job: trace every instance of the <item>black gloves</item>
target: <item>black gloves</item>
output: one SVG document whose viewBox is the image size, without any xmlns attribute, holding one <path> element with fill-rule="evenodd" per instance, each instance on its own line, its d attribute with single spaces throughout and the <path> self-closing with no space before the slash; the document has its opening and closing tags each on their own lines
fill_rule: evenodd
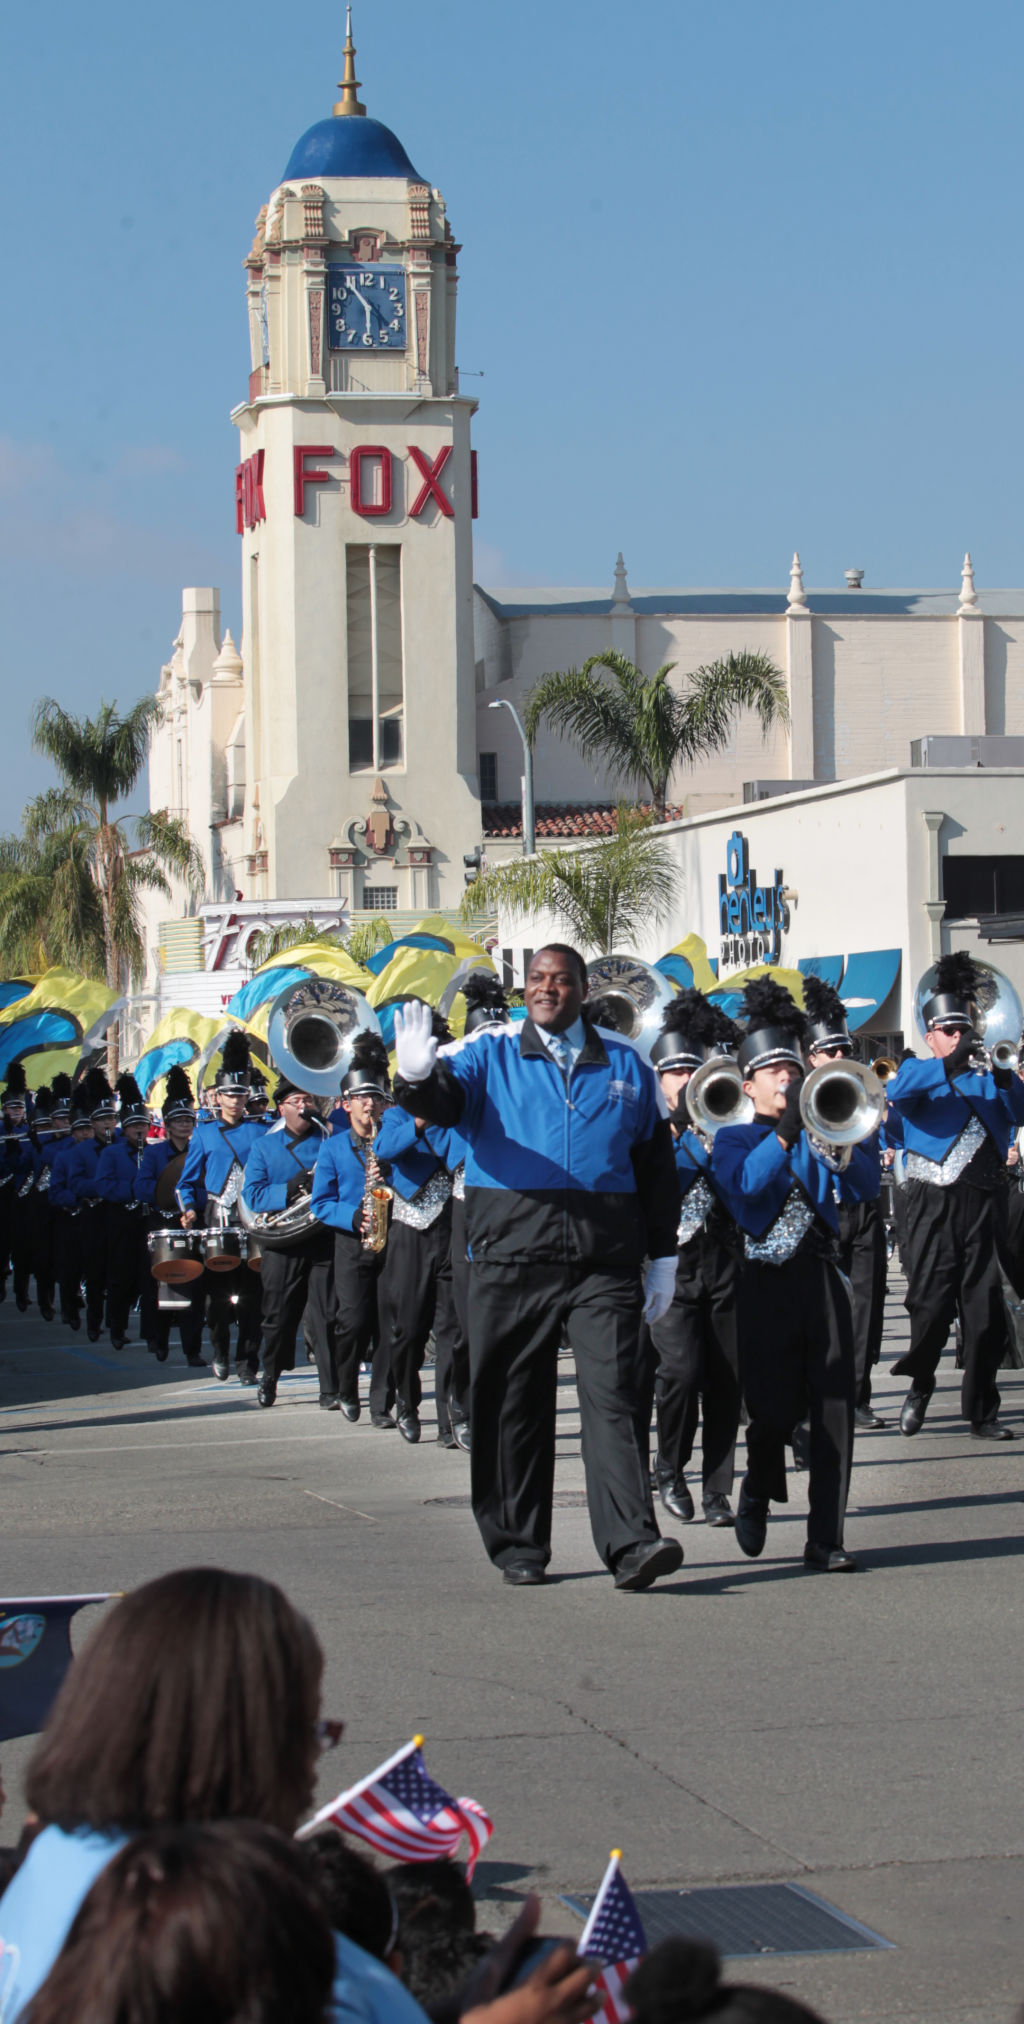
<svg viewBox="0 0 1024 2024">
<path fill-rule="evenodd" d="M 951 1081 L 954 1077 L 967 1071 L 972 1057 L 979 1045 L 978 1037 L 971 1028 L 962 1032 L 952 1053 L 945 1057 L 944 1064 L 947 1079 Z"/>
<path fill-rule="evenodd" d="M 801 1078 L 796 1078 L 787 1087 L 785 1109 L 775 1125 L 776 1134 L 787 1147 L 793 1147 L 803 1127 L 803 1123 L 800 1111 Z"/>
<path fill-rule="evenodd" d="M 1015 1079 L 1015 1071 L 1010 1067 L 998 1068 L 993 1066 L 992 1073 L 994 1082 L 998 1090 L 1008 1090 L 1012 1085 Z"/>
<path fill-rule="evenodd" d="M 311 1192 L 312 1177 L 311 1173 L 297 1174 L 288 1181 L 286 1191 L 286 1202 L 289 1206 L 302 1196 Z"/>
</svg>

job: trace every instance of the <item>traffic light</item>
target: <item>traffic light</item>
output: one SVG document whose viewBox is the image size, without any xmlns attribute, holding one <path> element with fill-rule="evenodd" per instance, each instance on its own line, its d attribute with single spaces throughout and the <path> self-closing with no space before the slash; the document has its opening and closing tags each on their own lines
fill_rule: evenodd
<svg viewBox="0 0 1024 2024">
<path fill-rule="evenodd" d="M 483 855 L 483 844 L 477 844 L 472 852 L 464 853 L 463 858 L 464 868 L 464 884 L 468 887 L 475 883 L 481 874 Z"/>
</svg>

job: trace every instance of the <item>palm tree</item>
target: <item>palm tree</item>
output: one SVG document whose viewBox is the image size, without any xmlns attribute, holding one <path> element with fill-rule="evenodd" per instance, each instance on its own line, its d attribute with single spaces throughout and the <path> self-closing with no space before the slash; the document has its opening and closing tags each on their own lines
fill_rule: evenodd
<svg viewBox="0 0 1024 2024">
<path fill-rule="evenodd" d="M 615 834 L 592 844 L 541 851 L 531 858 L 517 859 L 483 873 L 466 891 L 461 910 L 467 920 L 482 907 L 501 910 L 516 919 L 544 913 L 553 914 L 587 955 L 633 947 L 645 928 L 667 913 L 678 884 L 679 870 L 665 843 L 650 831 L 651 817 L 620 804 Z"/>
<path fill-rule="evenodd" d="M 647 787 L 655 820 L 664 822 L 669 781 L 676 766 L 690 767 L 725 746 L 738 710 L 751 708 L 757 714 L 763 735 L 789 719 L 785 677 L 766 654 L 742 650 L 694 671 L 681 693 L 668 685 L 675 663 L 663 664 L 650 679 L 623 654 L 611 650 L 589 657 L 581 668 L 547 674 L 533 687 L 525 709 L 525 730 L 531 745 L 544 718 L 560 736 L 574 738 L 585 760 L 603 762 L 621 784 L 636 789 Z M 612 680 L 595 678 L 596 669 L 606 670 Z"/>
<path fill-rule="evenodd" d="M 128 979 L 141 980 L 145 962 L 140 900 L 147 890 L 171 896 L 170 873 L 198 898 L 206 879 L 201 855 L 184 822 L 162 809 L 133 817 L 112 815 L 111 808 L 135 787 L 148 757 L 151 730 L 162 708 L 157 698 L 146 697 L 123 716 L 104 702 L 96 718 L 76 719 L 51 698 L 41 699 L 32 716 L 33 743 L 55 763 L 63 784 L 38 795 L 25 809 L 22 838 L 8 839 L 0 856 L 0 959 L 6 957 L 7 934 L 36 942 L 42 951 L 77 946 L 79 966 L 103 977 L 109 989 L 120 993 Z M 108 1074 L 115 1079 L 119 1062 L 116 1025 L 108 1039 Z M 64 905 L 70 905 L 69 921 L 61 922 Z M 54 878 L 47 883 L 46 867 L 54 868 Z"/>
</svg>

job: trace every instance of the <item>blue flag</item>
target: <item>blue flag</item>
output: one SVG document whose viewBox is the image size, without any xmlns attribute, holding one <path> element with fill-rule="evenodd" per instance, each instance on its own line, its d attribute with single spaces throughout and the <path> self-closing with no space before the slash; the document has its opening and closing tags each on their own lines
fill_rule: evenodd
<svg viewBox="0 0 1024 2024">
<path fill-rule="evenodd" d="M 0 1741 L 41 1731 L 72 1659 L 69 1631 L 70 1620 L 81 1607 L 106 1601 L 108 1594 L 90 1594 L 65 1597 L 0 1599 Z"/>
</svg>

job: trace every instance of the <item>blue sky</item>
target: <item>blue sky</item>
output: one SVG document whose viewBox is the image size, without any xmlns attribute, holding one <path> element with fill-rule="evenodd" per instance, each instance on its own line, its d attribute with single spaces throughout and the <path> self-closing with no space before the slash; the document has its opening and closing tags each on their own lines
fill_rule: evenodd
<svg viewBox="0 0 1024 2024">
<path fill-rule="evenodd" d="M 475 428 L 482 478 L 476 573 L 484 583 L 608 584 L 621 547 L 634 585 L 784 585 L 795 545 L 810 585 L 840 584 L 845 567 L 864 566 L 868 585 L 954 586 L 968 545 L 981 587 L 1024 582 L 1020 537 L 1022 76 L 1024 9 L 995 0 L 970 14 L 944 0 L 821 6 L 821 0 L 515 0 L 356 0 L 354 23 L 364 102 L 398 133 L 421 172 L 444 192 L 461 253 L 458 361 L 481 405 Z M 6 735 L 0 825 L 9 826 L 48 772 L 29 752 L 30 701 L 49 692 L 78 712 L 153 689 L 176 630 L 183 583 L 218 583 L 224 616 L 238 637 L 239 579 L 232 499 L 236 442 L 228 411 L 245 394 L 248 365 L 242 265 L 256 216 L 303 130 L 331 109 L 344 32 L 344 7 L 286 14 L 267 0 L 180 0 L 173 9 L 103 0 L 90 9 L 60 0 L 7 22 L 2 137 L 7 255 L 0 459 L 0 641 Z"/>
</svg>

